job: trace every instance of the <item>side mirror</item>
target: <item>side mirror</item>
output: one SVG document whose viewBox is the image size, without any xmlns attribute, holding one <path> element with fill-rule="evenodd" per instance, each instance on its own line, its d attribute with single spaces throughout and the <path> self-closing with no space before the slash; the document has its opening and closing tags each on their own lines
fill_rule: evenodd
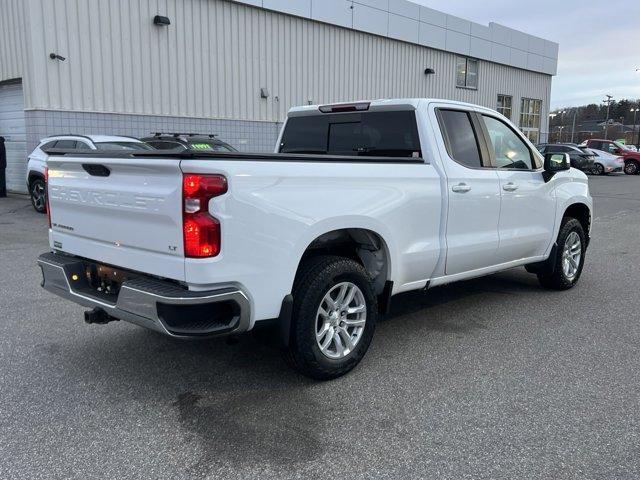
<svg viewBox="0 0 640 480">
<path fill-rule="evenodd" d="M 570 157 L 568 153 L 547 153 L 544 158 L 544 168 L 543 177 L 546 183 L 558 172 L 568 170 L 570 169 Z"/>
<path fill-rule="evenodd" d="M 615 148 L 613 151 L 614 154 L 620 154 L 621 152 L 622 151 L 618 148 Z"/>
</svg>

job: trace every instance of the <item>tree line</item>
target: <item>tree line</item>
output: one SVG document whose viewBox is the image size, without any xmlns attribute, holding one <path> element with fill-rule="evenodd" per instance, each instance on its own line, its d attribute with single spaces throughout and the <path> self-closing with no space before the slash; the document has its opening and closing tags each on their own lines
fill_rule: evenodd
<svg viewBox="0 0 640 480">
<path fill-rule="evenodd" d="M 583 106 L 560 108 L 554 110 L 549 113 L 557 115 L 550 117 L 550 127 L 554 127 L 562 125 L 569 125 L 573 123 L 574 112 L 576 115 L 576 123 L 595 120 L 605 121 L 607 117 L 607 104 L 589 104 Z M 623 99 L 618 101 L 612 101 L 610 105 L 609 119 L 628 125 L 632 125 L 634 120 L 634 113 L 630 110 L 640 108 L 640 99 L 633 100 L 629 99 Z M 636 113 L 636 124 L 640 124 L 640 112 Z M 564 115 L 559 113 L 565 111 Z"/>
</svg>

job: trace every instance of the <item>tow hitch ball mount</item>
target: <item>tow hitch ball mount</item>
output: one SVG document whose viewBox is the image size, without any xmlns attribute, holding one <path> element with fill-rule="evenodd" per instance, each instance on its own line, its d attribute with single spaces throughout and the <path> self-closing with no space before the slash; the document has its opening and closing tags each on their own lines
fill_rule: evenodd
<svg viewBox="0 0 640 480">
<path fill-rule="evenodd" d="M 96 324 L 103 325 L 113 321 L 117 321 L 118 319 L 111 316 L 101 308 L 96 307 L 91 310 L 85 311 L 84 314 L 84 319 L 87 324 Z"/>
</svg>

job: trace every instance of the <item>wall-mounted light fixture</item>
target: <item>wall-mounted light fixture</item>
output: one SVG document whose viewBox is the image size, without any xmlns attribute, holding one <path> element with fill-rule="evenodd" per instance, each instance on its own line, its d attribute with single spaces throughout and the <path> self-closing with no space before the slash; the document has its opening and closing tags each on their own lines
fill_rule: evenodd
<svg viewBox="0 0 640 480">
<path fill-rule="evenodd" d="M 262 99 L 266 99 L 270 97 L 269 90 L 265 87 L 261 87 L 260 92 L 260 96 Z"/>
<path fill-rule="evenodd" d="M 66 59 L 66 58 L 62 56 L 55 53 L 50 53 L 49 56 L 50 59 L 54 60 L 65 61 Z"/>
<path fill-rule="evenodd" d="M 153 24 L 160 26 L 167 26 L 171 24 L 170 20 L 167 16 L 156 15 L 153 20 Z"/>
<path fill-rule="evenodd" d="M 432 68 L 426 68 L 424 72 L 426 74 L 424 75 L 428 75 L 435 74 L 436 73 L 434 69 Z"/>
</svg>

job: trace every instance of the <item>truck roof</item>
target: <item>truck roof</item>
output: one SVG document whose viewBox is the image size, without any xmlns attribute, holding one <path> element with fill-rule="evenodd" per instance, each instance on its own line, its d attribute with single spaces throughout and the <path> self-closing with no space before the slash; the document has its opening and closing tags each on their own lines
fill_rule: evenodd
<svg viewBox="0 0 640 480">
<path fill-rule="evenodd" d="M 429 98 L 397 98 L 393 99 L 361 100 L 350 102 L 339 102 L 321 105 L 320 104 L 299 106 L 293 107 L 288 111 L 288 116 L 298 116 L 313 115 L 317 114 L 321 108 L 354 106 L 368 104 L 368 108 L 363 108 L 363 110 L 373 111 L 396 110 L 414 110 L 418 108 L 419 103 L 423 101 L 443 103 L 471 108 L 476 108 L 485 109 L 485 107 L 473 104 L 445 99 Z"/>
</svg>

